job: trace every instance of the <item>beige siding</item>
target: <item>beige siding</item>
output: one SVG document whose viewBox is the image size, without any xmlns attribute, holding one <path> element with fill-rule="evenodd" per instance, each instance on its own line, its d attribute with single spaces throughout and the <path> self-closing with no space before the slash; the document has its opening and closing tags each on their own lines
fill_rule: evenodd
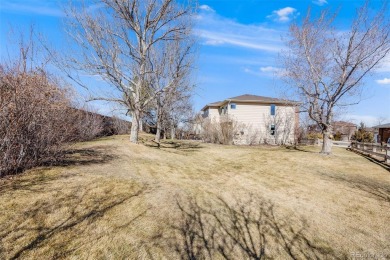
<svg viewBox="0 0 390 260">
<path fill-rule="evenodd" d="M 235 110 L 231 108 L 230 104 L 226 104 L 219 108 L 209 108 L 207 113 L 205 113 L 204 118 L 210 120 L 209 122 L 219 122 L 222 117 L 228 116 L 228 118 L 234 120 L 238 123 L 235 124 L 237 132 L 235 139 L 235 144 L 243 144 L 274 143 L 292 143 L 294 140 L 294 134 L 296 115 L 294 106 L 288 106 L 276 105 L 276 111 L 275 116 L 271 116 L 271 104 L 264 104 L 239 102 L 235 102 L 236 106 Z M 271 125 L 275 125 L 275 134 L 271 136 Z"/>
<path fill-rule="evenodd" d="M 230 104 L 228 107 L 228 115 L 240 123 L 243 130 L 244 135 L 237 139 L 240 139 L 239 143 L 247 143 L 250 138 L 252 143 L 264 142 L 274 143 L 287 142 L 292 142 L 294 139 L 295 108 L 290 106 L 284 106 L 276 105 L 276 116 L 271 116 L 270 104 L 237 103 L 236 104 L 236 109 L 231 109 Z M 270 128 L 272 123 L 276 126 L 276 131 L 274 137 L 270 133 Z M 255 134 L 257 138 L 253 138 Z"/>
<path fill-rule="evenodd" d="M 212 121 L 216 121 L 218 122 L 220 117 L 219 113 L 219 109 L 218 108 L 210 107 L 208 108 L 208 112 L 205 114 L 204 115 L 205 120 L 206 118 Z"/>
</svg>

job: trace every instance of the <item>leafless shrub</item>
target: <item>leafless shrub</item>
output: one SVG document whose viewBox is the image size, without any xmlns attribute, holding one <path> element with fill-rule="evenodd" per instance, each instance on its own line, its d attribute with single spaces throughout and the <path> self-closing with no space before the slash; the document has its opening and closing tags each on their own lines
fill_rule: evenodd
<svg viewBox="0 0 390 260">
<path fill-rule="evenodd" d="M 275 116 L 268 115 L 264 115 L 265 121 L 264 120 L 265 125 L 263 126 L 267 129 L 264 140 L 265 143 L 272 144 L 282 145 L 291 144 L 295 141 L 295 135 L 294 131 L 298 130 L 294 126 L 294 119 L 293 115 L 290 111 L 282 110 L 278 110 Z M 271 126 L 274 126 L 272 131 Z"/>
<path fill-rule="evenodd" d="M 260 144 L 264 142 L 264 134 L 262 130 L 263 129 L 259 129 L 255 128 L 251 125 L 247 126 L 245 125 L 244 127 L 245 129 L 243 133 L 244 133 L 245 140 L 245 144 L 250 145 L 256 145 Z"/>
<path fill-rule="evenodd" d="M 52 78 L 44 71 L 40 69 L 36 69 L 27 71 L 18 63 L 11 66 L 0 65 L 0 106 L 1 110 L 0 119 L 0 154 L 1 160 L 0 167 L 0 176 L 12 172 L 16 172 L 22 169 L 34 166 L 45 160 L 55 157 L 61 149 L 61 144 L 69 139 L 72 133 L 71 123 L 66 116 L 65 112 L 70 103 L 65 89 L 58 87 L 58 81 Z"/>
<path fill-rule="evenodd" d="M 223 144 L 233 144 L 234 139 L 236 135 L 239 135 L 243 125 L 233 118 L 226 115 L 220 117 L 218 121 L 216 120 L 205 119 L 202 123 L 202 137 L 203 141 L 207 142 Z"/>
<path fill-rule="evenodd" d="M 111 116 L 112 126 L 114 132 L 113 134 L 123 135 L 124 134 L 129 134 L 131 126 L 130 122 L 123 120 L 117 117 L 113 116 L 112 118 Z"/>
<path fill-rule="evenodd" d="M 66 87 L 63 81 L 49 73 L 46 68 L 50 58 L 44 57 L 38 47 L 34 45 L 33 34 L 33 28 L 31 28 L 30 39 L 24 43 L 22 34 L 18 47 L 20 51 L 18 57 L 10 58 L 9 62 L 2 61 L 0 65 L 0 177 L 9 174 L 17 173 L 31 167 L 57 160 L 62 154 L 64 144 L 77 141 L 89 140 L 100 134 L 102 127 L 102 120 L 96 113 L 92 113 L 85 110 L 72 108 L 72 92 L 70 88 Z"/>
<path fill-rule="evenodd" d="M 92 112 L 86 106 L 80 109 L 70 108 L 70 107 L 66 109 L 68 114 L 67 117 L 72 120 L 71 124 L 73 133 L 69 137 L 67 141 L 86 141 L 91 140 L 99 136 L 104 135 L 104 127 L 103 116 L 96 113 Z"/>
</svg>

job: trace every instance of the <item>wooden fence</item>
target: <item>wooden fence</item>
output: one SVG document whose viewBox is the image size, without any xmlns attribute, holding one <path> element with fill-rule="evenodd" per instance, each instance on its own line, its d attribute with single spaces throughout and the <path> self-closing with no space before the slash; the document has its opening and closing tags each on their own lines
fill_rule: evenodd
<svg viewBox="0 0 390 260">
<path fill-rule="evenodd" d="M 347 148 L 351 146 L 351 141 L 336 141 L 332 140 L 333 147 L 334 146 L 340 147 L 344 148 Z M 323 144 L 323 140 L 320 139 L 316 141 L 311 144 L 317 144 L 318 146 L 322 146 Z"/>
<path fill-rule="evenodd" d="M 351 149 L 361 153 L 366 154 L 372 157 L 375 157 L 384 162 L 388 164 L 390 164 L 390 147 L 388 147 L 385 143 L 384 145 L 371 143 L 362 143 L 354 141 L 352 141 L 351 144 Z"/>
</svg>

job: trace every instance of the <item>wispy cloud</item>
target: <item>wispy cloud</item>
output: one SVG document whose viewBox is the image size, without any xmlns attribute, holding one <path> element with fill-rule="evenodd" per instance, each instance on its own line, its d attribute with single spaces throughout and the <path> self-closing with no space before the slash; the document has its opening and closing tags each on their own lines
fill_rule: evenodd
<svg viewBox="0 0 390 260">
<path fill-rule="evenodd" d="M 248 67 L 244 68 L 244 72 L 249 74 L 261 77 L 278 77 L 282 76 L 283 69 L 277 67 L 269 66 L 264 66 L 266 67 L 261 67 L 257 69 L 253 69 L 249 68 Z"/>
<path fill-rule="evenodd" d="M 215 12 L 215 10 L 209 6 L 207 5 L 200 5 L 199 8 L 201 10 L 209 12 Z"/>
<path fill-rule="evenodd" d="M 217 13 L 208 11 L 208 8 L 202 8 L 197 18 L 197 25 L 196 32 L 201 39 L 201 43 L 205 45 L 218 46 L 234 46 L 242 48 L 257 50 L 261 50 L 269 52 L 276 52 L 280 51 L 282 47 L 281 36 L 282 32 L 277 30 L 257 25 L 252 25 L 242 24 L 233 20 L 219 16 Z"/>
<path fill-rule="evenodd" d="M 244 68 L 243 71 L 248 74 L 260 77 L 264 76 L 263 74 L 258 71 L 253 70 L 249 68 Z"/>
<path fill-rule="evenodd" d="M 271 66 L 267 66 L 265 67 L 260 67 L 260 71 L 262 72 L 277 73 L 281 72 L 281 69 L 276 67 Z"/>
<path fill-rule="evenodd" d="M 30 0 L 24 1 L 18 0 L 12 1 L 2 0 L 1 6 L 1 10 L 16 13 L 24 13 L 41 15 L 48 16 L 52 16 L 57 17 L 64 16 L 64 14 L 60 7 L 56 3 L 56 1 L 44 1 Z"/>
<path fill-rule="evenodd" d="M 274 52 L 278 52 L 281 48 L 277 45 L 272 44 L 265 42 L 261 42 L 261 40 L 255 38 L 255 37 L 247 35 L 240 35 L 232 33 L 224 32 L 220 32 L 204 30 L 201 29 L 197 31 L 200 36 L 205 39 L 203 44 L 208 45 L 222 45 L 226 44 L 246 48 Z"/>
<path fill-rule="evenodd" d="M 386 59 L 388 60 L 384 60 L 381 64 L 379 68 L 376 70 L 379 72 L 390 72 L 390 59 Z"/>
<path fill-rule="evenodd" d="M 269 18 L 275 21 L 280 22 L 287 22 L 295 18 L 300 14 L 295 8 L 289 7 L 285 7 L 285 8 L 274 10 L 271 15 L 267 16 L 267 18 Z"/>
<path fill-rule="evenodd" d="M 238 52 L 235 54 L 222 55 L 218 53 L 216 54 L 212 54 L 208 53 L 206 54 L 202 54 L 201 57 L 206 60 L 210 63 L 212 63 L 216 65 L 220 64 L 221 65 L 244 66 L 248 66 L 257 68 L 263 66 L 268 66 L 268 64 L 273 64 L 271 63 L 275 62 L 275 58 L 272 54 L 271 52 L 270 55 L 259 58 L 259 56 L 253 56 L 252 51 L 247 54 L 242 54 Z M 257 52 L 256 50 L 253 51 Z"/>
<path fill-rule="evenodd" d="M 390 78 L 383 78 L 385 79 L 377 80 L 376 81 L 377 83 L 383 85 L 385 85 L 390 84 Z"/>
<path fill-rule="evenodd" d="M 8 12 L 16 13 L 21 14 L 31 14 L 45 16 L 61 17 L 66 16 L 62 9 L 61 2 L 57 1 L 25 0 L 15 0 L 11 1 L 7 0 L 1 0 L 1 10 Z M 105 5 L 102 3 L 94 3 L 86 5 L 86 12 L 93 12 L 103 7 Z"/>
<path fill-rule="evenodd" d="M 312 1 L 312 3 L 318 5 L 318 6 L 322 6 L 328 4 L 327 0 L 316 0 Z"/>
</svg>

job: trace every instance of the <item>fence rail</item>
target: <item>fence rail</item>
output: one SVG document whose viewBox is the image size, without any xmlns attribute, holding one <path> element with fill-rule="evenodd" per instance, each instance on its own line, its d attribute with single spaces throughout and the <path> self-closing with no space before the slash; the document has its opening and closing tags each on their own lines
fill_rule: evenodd
<svg viewBox="0 0 390 260">
<path fill-rule="evenodd" d="M 385 143 L 385 145 L 370 143 L 362 143 L 354 141 L 352 141 L 351 144 L 351 149 L 362 153 L 371 156 L 381 158 L 379 159 L 385 162 L 385 163 L 390 164 L 390 147 L 388 147 Z"/>
</svg>

